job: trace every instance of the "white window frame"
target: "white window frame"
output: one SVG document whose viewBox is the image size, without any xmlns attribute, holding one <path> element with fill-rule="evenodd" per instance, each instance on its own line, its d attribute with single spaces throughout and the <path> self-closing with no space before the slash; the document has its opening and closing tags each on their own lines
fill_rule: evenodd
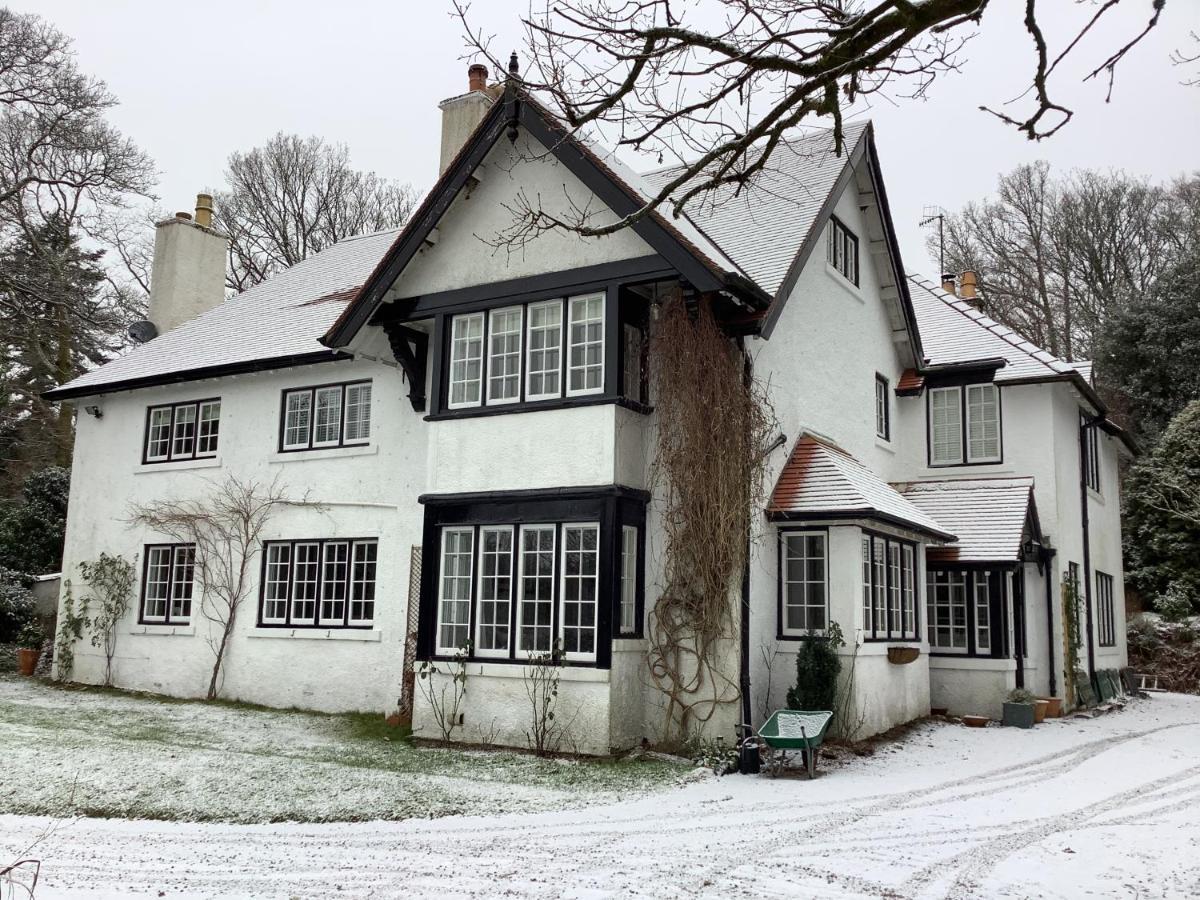
<svg viewBox="0 0 1200 900">
<path fill-rule="evenodd" d="M 999 462 L 1002 458 L 1001 414 L 999 390 L 995 383 L 967 384 L 963 390 L 965 429 L 966 459 L 968 464 Z M 984 392 L 990 395 L 990 407 L 994 412 L 995 438 L 995 452 L 976 455 L 972 451 L 972 428 L 975 423 L 975 418 L 972 413 L 972 392 Z M 980 426 L 986 428 L 988 423 L 986 417 Z"/>
<path fill-rule="evenodd" d="M 369 443 L 372 423 L 373 384 L 370 380 L 365 382 L 349 383 L 344 386 L 342 442 L 345 446 Z M 349 436 L 352 426 L 355 433 L 353 437 Z M 354 417 L 353 422 L 351 418 L 352 410 Z"/>
<path fill-rule="evenodd" d="M 195 544 L 154 544 L 145 546 L 145 557 L 138 618 L 139 623 L 150 624 L 187 625 L 191 623 L 191 613 L 194 597 Z M 161 604 L 161 612 L 149 612 L 147 605 L 152 599 L 157 607 Z M 187 613 L 175 612 L 177 605 L 184 600 L 187 605 Z M 180 576 L 185 570 L 189 576 L 185 582 Z M 165 580 L 157 577 L 152 580 L 152 575 L 165 575 Z M 156 586 L 155 596 L 151 596 L 151 586 Z M 165 559 L 154 560 L 165 555 Z"/>
<path fill-rule="evenodd" d="M 605 362 L 606 298 L 603 292 L 572 296 L 567 298 L 568 319 L 566 332 L 567 356 L 565 393 L 569 397 L 585 396 L 603 393 L 605 381 Z M 599 309 L 599 316 L 589 316 L 581 320 L 577 318 L 576 308 L 579 304 L 585 309 L 594 302 Z M 599 340 L 589 340 L 586 336 L 586 328 L 599 324 Z M 592 364 L 587 363 L 587 353 L 590 348 L 598 348 L 599 362 Z M 574 328 L 581 323 L 585 330 L 585 338 L 577 343 L 574 337 Z M 573 375 L 582 372 L 584 386 L 576 389 L 571 386 Z M 598 373 L 598 383 L 593 387 L 587 387 L 588 376 L 593 371 Z M 582 362 L 576 363 L 577 352 L 583 355 Z"/>
<path fill-rule="evenodd" d="M 487 332 L 485 312 L 458 314 L 451 318 L 451 327 L 447 384 L 447 405 L 449 409 L 475 408 L 482 405 L 486 378 L 485 351 Z M 478 375 L 474 378 L 466 377 L 472 363 L 478 365 Z M 454 400 L 454 392 L 457 385 L 463 385 L 463 399 Z M 458 363 L 462 365 L 464 378 L 455 379 L 455 367 Z M 478 324 L 478 337 L 471 337 L 470 328 Z M 478 344 L 477 352 L 472 352 L 472 343 Z M 474 389 L 474 398 L 470 397 L 472 385 Z M 460 329 L 467 333 L 460 335 Z"/>
<path fill-rule="evenodd" d="M 920 636 L 917 620 L 916 585 L 917 581 L 917 555 L 913 547 L 908 544 L 901 544 L 902 611 L 902 635 L 905 640 L 919 640 Z"/>
<path fill-rule="evenodd" d="M 929 466 L 938 466 L 962 465 L 964 461 L 964 442 L 965 424 L 963 420 L 962 389 L 958 386 L 929 388 L 929 426 L 928 431 L 929 453 Z M 939 442 L 937 438 L 938 423 L 936 397 L 950 397 L 953 401 L 944 408 L 952 412 L 955 420 L 956 438 L 953 443 L 954 455 L 939 458 L 938 453 Z M 940 443 L 950 445 L 948 438 Z M 952 423 L 946 422 L 942 426 L 949 427 Z"/>
<path fill-rule="evenodd" d="M 528 304 L 526 317 L 525 360 L 525 401 L 534 401 L 554 399 L 563 396 L 564 379 L 565 335 L 565 312 L 562 299 L 552 299 Z M 557 339 L 554 347 L 557 352 L 557 364 L 555 368 L 533 369 L 533 355 L 535 351 L 533 336 L 535 331 L 549 335 L 557 333 Z M 556 390 L 550 391 L 534 392 L 532 388 L 534 374 L 545 376 L 555 372 Z M 556 326 L 534 325 L 535 311 L 557 309 L 558 321 Z M 548 344 L 535 352 L 545 352 L 550 349 Z"/>
<path fill-rule="evenodd" d="M 146 462 L 157 462 L 168 461 L 171 457 L 173 434 L 173 406 L 168 406 L 151 407 L 148 413 L 144 458 Z M 160 453 L 151 454 L 151 447 L 156 444 L 163 444 L 165 449 Z M 160 432 L 156 437 L 155 431 Z"/>
<path fill-rule="evenodd" d="M 782 636 L 805 637 L 812 631 L 816 634 L 824 634 L 829 626 L 829 546 L 828 535 L 825 531 L 807 530 L 780 530 L 779 541 L 781 594 L 779 632 Z M 808 540 L 820 539 L 821 547 L 822 579 L 810 579 L 808 572 L 809 563 L 817 557 L 809 555 Z M 790 608 L 802 608 L 805 625 L 798 628 L 790 626 L 788 613 Z M 790 578 L 789 563 L 798 558 L 802 567 L 802 576 L 798 581 Z M 822 598 L 820 603 L 811 602 L 810 591 L 811 585 L 821 585 Z M 820 609 L 823 625 L 819 628 L 810 628 L 812 611 Z M 803 547 L 799 557 L 792 556 L 789 542 L 793 539 L 798 539 Z M 792 592 L 794 587 L 800 590 L 800 602 L 793 602 Z"/>
<path fill-rule="evenodd" d="M 475 552 L 477 562 L 475 580 L 475 595 L 472 605 L 475 611 L 474 644 L 473 653 L 477 657 L 508 658 L 512 645 L 512 617 L 515 599 L 512 595 L 514 554 L 516 550 L 514 542 L 515 531 L 512 525 L 488 525 L 479 527 L 477 536 L 478 546 Z M 504 620 L 491 623 L 484 622 L 484 607 L 486 603 L 499 604 L 496 599 L 485 599 L 484 589 L 485 579 L 490 579 L 496 584 L 507 585 L 509 592 Z M 508 535 L 509 541 L 507 568 L 502 574 L 486 575 L 485 556 L 502 557 L 502 551 L 487 551 L 487 534 Z M 485 648 L 483 638 L 485 627 L 503 630 L 506 637 L 505 646 L 498 648 Z"/>
<path fill-rule="evenodd" d="M 289 591 L 288 622 L 294 626 L 301 623 L 310 625 L 315 623 L 320 610 L 321 596 L 321 582 L 323 571 L 323 557 L 320 541 L 294 541 L 292 545 L 292 573 Z M 309 552 L 315 553 L 315 577 L 311 582 L 306 579 L 301 583 L 297 577 L 297 569 L 301 548 L 305 550 L 306 566 L 310 564 Z M 300 599 L 296 598 L 296 588 L 299 583 L 312 584 L 313 592 L 311 598 Z M 296 603 L 313 603 L 313 611 L 311 615 L 297 616 Z"/>
<path fill-rule="evenodd" d="M 263 597 L 260 609 L 260 623 L 265 624 L 287 624 L 289 611 L 291 590 L 293 555 L 291 542 L 267 542 L 264 552 Z M 273 604 L 282 610 L 281 615 L 267 615 Z M 282 588 L 282 595 L 278 594 L 278 588 Z"/>
<path fill-rule="evenodd" d="M 198 404 L 197 428 L 195 448 L 195 458 L 210 458 L 216 455 L 218 449 L 219 439 L 221 404 L 220 398 L 215 400 L 203 401 Z M 207 446 L 210 442 L 212 447 L 205 449 L 200 448 L 203 442 Z"/>
<path fill-rule="evenodd" d="M 563 650 L 563 659 L 574 662 L 594 662 L 597 658 L 599 639 L 599 620 L 600 589 L 599 580 L 601 547 L 599 522 L 571 522 L 562 524 L 558 560 L 559 569 L 558 578 L 559 583 L 557 637 Z M 587 575 L 568 576 L 566 561 L 568 552 L 592 552 L 595 558 L 595 572 L 591 577 L 593 584 L 592 619 L 592 648 L 591 652 L 567 650 L 566 637 L 567 577 L 579 578 L 581 586 Z M 595 551 L 569 551 L 567 533 L 575 529 L 594 532 L 596 539 Z M 588 630 L 586 625 L 571 626 L 580 631 Z M 581 613 L 586 604 L 579 601 Z"/>
<path fill-rule="evenodd" d="M 460 646 L 447 646 L 442 643 L 443 626 L 448 626 L 456 630 L 461 628 L 467 640 L 471 636 L 471 597 L 475 566 L 475 530 L 473 526 L 461 527 L 442 527 L 438 569 L 437 611 L 435 639 L 435 651 L 438 655 L 451 656 L 459 652 Z M 448 539 L 451 534 L 468 535 L 470 542 L 469 548 L 466 554 L 469 570 L 465 573 L 457 572 L 453 576 L 459 583 L 465 579 L 467 586 L 467 596 L 450 598 L 446 597 L 446 564 Z M 466 604 L 466 618 L 461 621 L 447 622 L 445 615 L 447 603 L 459 605 Z M 456 555 L 463 555 L 460 549 Z"/>
<path fill-rule="evenodd" d="M 904 638 L 903 623 L 903 593 L 902 589 L 903 571 L 901 544 L 894 541 L 886 541 L 886 558 L 888 581 L 887 617 L 890 624 L 887 630 L 889 640 L 900 640 Z"/>
<path fill-rule="evenodd" d="M 490 311 L 488 318 L 487 357 L 487 402 L 489 406 L 515 403 L 520 401 L 522 390 L 522 362 L 524 354 L 524 335 L 525 331 L 524 306 L 511 306 Z M 509 379 L 513 379 L 513 392 L 511 396 L 498 396 L 494 388 L 498 380 L 502 382 Z M 498 317 L 516 316 L 516 328 L 497 332 L 496 326 Z M 506 339 L 516 335 L 516 351 L 505 348 L 497 352 L 495 346 L 496 337 Z M 516 365 L 515 373 L 498 373 L 498 363 L 507 362 L 515 359 Z"/>
<path fill-rule="evenodd" d="M 970 622 L 967 606 L 975 600 L 970 595 L 970 585 L 965 570 L 936 570 L 926 568 L 927 595 L 926 614 L 927 638 L 932 652 L 967 656 L 970 651 Z M 938 609 L 949 610 L 949 618 L 950 644 L 941 644 L 937 638 L 938 618 L 935 614 Z M 961 606 L 962 622 L 961 626 L 954 624 L 954 609 Z M 962 637 L 962 647 L 954 646 L 954 635 L 960 631 Z M 940 600 L 937 591 L 940 587 L 945 590 L 945 603 Z M 961 587 L 961 593 L 956 598 L 955 589 Z"/>
<path fill-rule="evenodd" d="M 377 538 L 304 538 L 300 539 L 274 539 L 264 541 L 262 579 L 259 595 L 258 623 L 260 627 L 281 627 L 312 630 L 363 629 L 374 626 L 375 585 L 377 576 L 378 542 Z M 356 588 L 370 584 L 371 617 L 352 618 L 352 606 Z M 373 547 L 373 558 L 359 576 L 355 568 L 359 548 Z M 301 555 L 307 568 L 315 559 L 315 580 L 298 580 Z M 313 599 L 302 599 L 297 597 L 297 585 L 312 586 Z M 299 615 L 298 604 L 314 603 L 311 615 Z M 325 604 L 335 604 L 341 615 L 326 614 Z M 282 608 L 282 614 L 271 615 L 273 606 Z M 339 552 L 343 554 L 343 560 L 336 559 Z"/>
<path fill-rule="evenodd" d="M 351 544 L 347 541 L 330 540 L 323 543 L 321 547 L 317 617 L 317 626 L 322 627 L 339 627 L 345 624 L 348 617 L 349 585 L 351 566 Z M 340 606 L 341 614 L 336 616 L 325 614 L 325 605 Z M 336 579 L 330 577 L 330 566 L 342 568 L 341 577 Z M 340 562 L 335 556 L 340 553 L 345 555 Z"/>
<path fill-rule="evenodd" d="M 973 585 L 973 594 L 970 599 L 974 606 L 975 653 L 980 656 L 990 656 L 992 651 L 991 583 L 992 574 L 987 571 L 974 572 Z"/>
<path fill-rule="evenodd" d="M 639 529 L 632 525 L 621 525 L 620 591 L 620 611 L 619 634 L 623 636 L 633 636 L 638 633 L 637 608 L 638 535 Z"/>
<path fill-rule="evenodd" d="M 283 428 L 281 434 L 281 449 L 286 451 L 309 449 L 312 435 L 314 410 L 314 398 L 312 389 L 297 389 L 283 392 Z M 293 414 L 298 417 L 303 414 L 308 416 L 306 422 L 302 425 L 298 423 L 293 426 Z M 292 401 L 293 397 L 308 404 L 302 408 L 300 402 L 293 410 Z M 299 441 L 291 438 L 292 432 L 302 432 L 302 437 Z"/>
<path fill-rule="evenodd" d="M 314 387 L 311 404 L 311 448 L 316 449 L 340 446 L 342 436 L 343 386 L 338 385 Z M 337 410 L 331 420 L 321 421 L 323 398 L 336 398 L 334 403 L 326 403 L 325 410 Z M 331 429 L 333 433 L 332 437 L 318 438 L 319 429 Z"/>
<path fill-rule="evenodd" d="M 555 636 L 556 605 L 555 588 L 556 567 L 558 563 L 558 527 L 549 523 L 521 525 L 518 531 L 518 566 L 517 585 L 514 600 L 516 605 L 515 634 L 515 649 L 517 654 L 528 657 L 538 653 L 548 652 L 553 649 Z M 534 625 L 535 632 L 546 631 L 549 637 L 548 647 L 544 649 L 525 646 L 523 639 L 523 613 L 526 605 L 525 596 L 525 577 L 539 578 L 538 574 L 526 575 L 526 552 L 524 548 L 524 537 L 527 532 L 549 533 L 551 537 L 551 547 L 547 550 L 540 549 L 533 552 L 534 556 L 549 552 L 551 563 L 551 571 L 549 577 L 550 598 L 546 600 L 540 596 L 529 604 L 536 608 L 544 604 L 549 608 L 550 620 L 546 625 Z"/>
<path fill-rule="evenodd" d="M 308 386 L 283 390 L 279 452 L 291 452 L 369 445 L 372 422 L 371 408 L 373 397 L 372 380 L 360 380 Z M 337 415 L 333 422 L 336 436 L 317 440 L 317 417 L 320 395 L 332 396 L 336 393 Z M 365 434 L 351 438 L 347 438 L 349 409 L 352 403 L 360 415 L 365 411 L 366 416 L 356 423 L 360 432 L 365 430 Z M 301 425 L 293 425 L 294 418 L 307 414 L 307 420 Z M 293 408 L 292 401 L 297 400 L 297 405 Z"/>
<path fill-rule="evenodd" d="M 347 622 L 350 627 L 368 627 L 374 624 L 374 615 L 377 598 L 378 560 L 378 540 L 355 540 L 351 547 Z M 354 607 L 356 603 L 364 605 L 370 603 L 371 616 L 354 616 Z M 364 551 L 364 558 L 359 560 L 359 550 Z M 356 591 L 361 591 L 362 596 L 356 599 Z"/>
</svg>

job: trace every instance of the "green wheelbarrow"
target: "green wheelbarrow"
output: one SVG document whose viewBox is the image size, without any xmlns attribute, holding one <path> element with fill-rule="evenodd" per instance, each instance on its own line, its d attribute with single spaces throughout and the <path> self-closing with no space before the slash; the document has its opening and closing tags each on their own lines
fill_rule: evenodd
<svg viewBox="0 0 1200 900">
<path fill-rule="evenodd" d="M 768 748 L 767 767 L 772 777 L 776 777 L 787 766 L 789 753 L 800 751 L 810 780 L 815 776 L 819 751 L 833 716 L 831 711 L 804 711 L 781 709 L 775 711 L 757 732 L 757 737 Z"/>
</svg>

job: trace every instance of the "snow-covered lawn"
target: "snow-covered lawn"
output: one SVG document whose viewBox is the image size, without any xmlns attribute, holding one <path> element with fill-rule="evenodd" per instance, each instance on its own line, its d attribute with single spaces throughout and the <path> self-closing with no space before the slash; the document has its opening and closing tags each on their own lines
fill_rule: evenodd
<svg viewBox="0 0 1200 900">
<path fill-rule="evenodd" d="M 674 785 L 689 774 L 688 768 L 653 761 L 568 764 L 519 754 L 412 748 L 375 715 L 337 716 L 165 700 L 100 691 L 53 687 L 38 681 L 0 674 L 0 812 L 228 822 L 323 821 L 424 818 L 481 811 L 526 812 L 606 802 Z"/>
<path fill-rule="evenodd" d="M 37 898 L 146 895 L 172 897 L 693 897 L 1200 897 L 1200 697 L 1159 695 L 1099 719 L 1051 721 L 1031 731 L 928 723 L 917 726 L 903 741 L 866 758 L 848 757 L 814 780 L 734 776 L 712 779 L 603 806 L 518 814 L 478 807 L 475 815 L 388 823 L 239 825 L 87 820 L 56 824 L 46 818 L 0 817 L 0 857 L 14 853 L 54 826 L 37 848 L 45 879 Z"/>
</svg>

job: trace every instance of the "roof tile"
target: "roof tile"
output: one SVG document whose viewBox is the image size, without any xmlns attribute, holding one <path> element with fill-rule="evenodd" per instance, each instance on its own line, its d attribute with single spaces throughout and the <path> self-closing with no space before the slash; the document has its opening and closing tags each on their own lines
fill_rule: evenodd
<svg viewBox="0 0 1200 900">
<path fill-rule="evenodd" d="M 1036 522 L 1036 510 L 1033 494 L 1033 477 L 926 481 L 898 485 L 905 500 L 958 535 L 956 543 L 928 549 L 928 560 L 940 562 L 1014 562 L 1019 560 L 1026 521 L 1032 513 Z"/>
</svg>

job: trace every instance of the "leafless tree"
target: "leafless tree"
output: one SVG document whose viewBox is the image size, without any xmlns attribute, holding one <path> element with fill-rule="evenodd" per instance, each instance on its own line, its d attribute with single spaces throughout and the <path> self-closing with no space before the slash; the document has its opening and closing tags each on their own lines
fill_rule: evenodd
<svg viewBox="0 0 1200 900">
<path fill-rule="evenodd" d="M 347 147 L 315 138 L 278 133 L 263 146 L 230 155 L 226 176 L 228 187 L 215 193 L 216 227 L 230 236 L 228 287 L 238 291 L 246 289 L 346 237 L 399 226 L 405 222 L 414 206 L 415 192 L 410 186 L 351 168 Z"/>
<path fill-rule="evenodd" d="M 992 0 L 708 0 L 692 3 L 664 0 L 548 0 L 523 18 L 529 70 L 521 75 L 525 89 L 546 102 L 573 131 L 595 126 L 621 148 L 681 163 L 646 205 L 615 222 L 599 223 L 590 211 L 554 216 L 531 204 L 518 212 L 533 230 L 565 229 L 587 236 L 615 233 L 662 205 L 678 216 L 689 203 L 711 199 L 719 189 L 740 190 L 767 168 L 775 150 L 799 126 L 821 119 L 832 123 L 839 151 L 843 117 L 862 100 L 880 94 L 922 97 L 940 74 L 958 69 L 965 45 L 977 29 Z M 1023 24 L 1033 46 L 1029 88 L 1016 102 L 1025 109 L 981 107 L 1036 141 L 1052 135 L 1070 120 L 1072 111 L 1052 97 L 1052 81 L 1063 61 L 1078 52 L 1081 39 L 1120 6 L 1143 6 L 1146 24 L 1098 61 L 1087 77 L 1111 81 L 1121 61 L 1160 20 L 1166 0 L 1113 0 L 1077 5 L 1073 36 L 1052 49 L 1042 28 L 1038 0 L 1024 0 Z M 471 24 L 468 0 L 453 0 L 470 48 L 502 72 L 507 62 L 491 52 L 491 39 Z M 1006 7 L 994 11 L 995 18 L 1020 14 Z"/>
<path fill-rule="evenodd" d="M 1069 360 L 1091 357 L 1104 326 L 1115 311 L 1148 295 L 1159 276 L 1195 247 L 1200 219 L 1200 177 L 1184 178 L 1164 187 L 1120 172 L 1078 171 L 1056 178 L 1045 161 L 1022 166 L 1001 177 L 994 197 L 969 205 L 946 219 L 946 260 L 949 271 L 974 270 L 979 273 L 981 291 L 978 304 L 984 311 L 1055 354 Z"/>
<path fill-rule="evenodd" d="M 166 499 L 133 508 L 131 521 L 181 543 L 195 545 L 193 582 L 200 594 L 199 607 L 204 618 L 216 626 L 216 633 L 208 638 L 214 661 L 206 698 L 215 700 L 221 689 L 223 663 L 240 608 L 252 589 L 253 562 L 260 551 L 262 532 L 273 513 L 281 506 L 310 505 L 304 500 L 289 500 L 277 480 L 269 484 L 237 480 L 231 476 L 215 486 L 208 495 L 190 499 Z"/>
</svg>

